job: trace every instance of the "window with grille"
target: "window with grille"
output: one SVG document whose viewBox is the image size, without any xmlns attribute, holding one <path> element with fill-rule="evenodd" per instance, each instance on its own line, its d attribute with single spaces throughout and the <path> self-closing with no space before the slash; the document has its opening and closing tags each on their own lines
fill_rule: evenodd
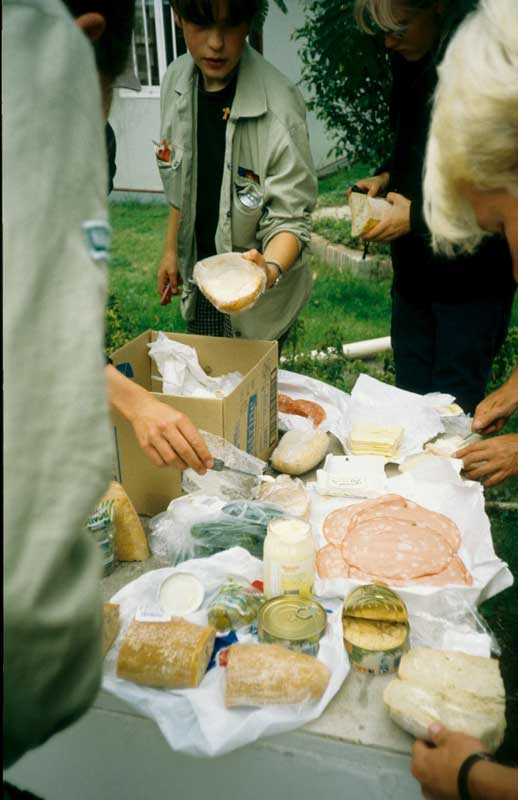
<svg viewBox="0 0 518 800">
<path fill-rule="evenodd" d="M 174 17 L 169 0 L 137 0 L 135 10 L 135 24 L 133 40 L 133 60 L 135 71 L 144 89 L 159 88 L 161 80 L 169 64 L 179 56 L 186 52 L 186 48 L 182 34 L 175 24 Z"/>
</svg>

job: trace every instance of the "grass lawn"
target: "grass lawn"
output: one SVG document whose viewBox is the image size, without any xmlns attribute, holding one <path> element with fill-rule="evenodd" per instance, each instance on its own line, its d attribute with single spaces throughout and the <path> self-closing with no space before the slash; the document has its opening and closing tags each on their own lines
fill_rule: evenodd
<svg viewBox="0 0 518 800">
<path fill-rule="evenodd" d="M 339 220 L 331 218 L 322 218 L 314 221 L 313 226 L 313 231 L 330 242 L 336 244 L 340 244 L 357 249 L 363 250 L 365 243 L 357 236 L 352 236 L 350 219 L 343 219 Z M 370 242 L 368 251 L 370 255 L 390 256 L 390 245 L 384 243 Z"/>
<path fill-rule="evenodd" d="M 345 193 L 355 182 L 363 178 L 371 176 L 373 172 L 372 168 L 367 165 L 361 163 L 350 167 L 343 168 L 332 174 L 319 179 L 319 194 L 318 205 L 322 207 L 325 206 L 340 206 L 345 204 Z"/>
</svg>

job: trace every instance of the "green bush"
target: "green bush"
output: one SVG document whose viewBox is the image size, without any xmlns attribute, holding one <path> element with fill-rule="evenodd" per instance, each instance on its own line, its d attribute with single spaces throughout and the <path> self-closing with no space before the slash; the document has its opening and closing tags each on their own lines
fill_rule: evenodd
<svg viewBox="0 0 518 800">
<path fill-rule="evenodd" d="M 300 54 L 303 62 L 303 79 L 311 92 L 310 105 L 335 139 L 334 153 L 338 156 L 345 156 L 349 164 L 362 160 L 373 167 L 386 158 L 391 146 L 388 121 L 388 106 L 391 78 L 388 56 L 380 37 L 366 35 L 357 28 L 353 13 L 355 0 L 305 0 L 305 24 L 294 34 L 301 44 Z"/>
</svg>

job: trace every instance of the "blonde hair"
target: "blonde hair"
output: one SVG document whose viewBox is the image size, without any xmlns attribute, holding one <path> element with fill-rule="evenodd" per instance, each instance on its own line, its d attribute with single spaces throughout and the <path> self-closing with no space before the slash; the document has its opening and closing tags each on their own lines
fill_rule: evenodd
<svg viewBox="0 0 518 800">
<path fill-rule="evenodd" d="M 394 0 L 356 0 L 354 13 L 356 21 L 361 30 L 366 33 L 371 34 L 375 32 L 372 28 L 372 23 L 383 31 L 393 32 L 397 32 L 405 28 L 397 20 L 393 12 Z M 405 0 L 403 5 L 409 9 L 417 11 L 431 7 L 435 0 Z"/>
<path fill-rule="evenodd" d="M 433 114 L 426 154 L 424 186 L 425 216 L 432 235 L 434 250 L 450 255 L 459 252 L 472 252 L 486 234 L 478 225 L 472 208 L 460 191 L 463 181 L 480 190 L 504 189 L 518 196 L 518 8 L 516 0 L 481 0 L 479 9 L 466 19 L 451 42 L 439 70 L 439 80 L 434 100 Z"/>
</svg>

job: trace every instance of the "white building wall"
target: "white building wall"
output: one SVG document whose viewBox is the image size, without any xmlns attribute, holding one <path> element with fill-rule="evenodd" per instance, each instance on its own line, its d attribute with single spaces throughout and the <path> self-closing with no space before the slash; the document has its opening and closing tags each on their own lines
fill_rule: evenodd
<svg viewBox="0 0 518 800">
<path fill-rule="evenodd" d="M 110 118 L 117 140 L 117 172 L 114 185 L 116 191 L 161 192 L 162 188 L 155 161 L 153 141 L 159 139 L 159 89 L 144 89 L 140 94 L 126 90 L 116 90 Z M 291 38 L 295 29 L 303 23 L 302 0 L 288 0 L 289 13 L 285 16 L 276 6 L 274 0 L 270 0 L 270 12 L 264 29 L 264 56 L 295 83 L 300 82 L 302 65 L 298 52 L 300 44 Z M 333 144 L 313 112 L 307 114 L 311 145 L 316 168 L 320 169 L 332 159 L 327 155 Z M 306 88 L 301 85 L 301 91 L 307 96 Z"/>
</svg>

